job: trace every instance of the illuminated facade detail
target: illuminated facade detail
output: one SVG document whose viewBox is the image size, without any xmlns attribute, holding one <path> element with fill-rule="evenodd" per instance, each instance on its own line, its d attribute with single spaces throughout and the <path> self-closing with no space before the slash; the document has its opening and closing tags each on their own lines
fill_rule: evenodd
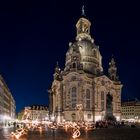
<svg viewBox="0 0 140 140">
<path fill-rule="evenodd" d="M 26 118 L 32 121 L 44 121 L 49 120 L 49 112 L 48 107 L 39 105 L 32 105 L 34 106 L 25 107 L 25 109 L 19 112 L 18 115 L 18 120 L 24 120 Z M 28 110 L 28 115 L 29 116 L 25 115 L 25 111 Z"/>
<path fill-rule="evenodd" d="M 15 101 L 6 83 L 1 75 L 0 76 L 0 126 L 8 126 L 8 122 L 9 123 L 15 119 L 15 110 L 16 108 Z"/>
<path fill-rule="evenodd" d="M 131 121 L 139 121 L 140 123 L 140 101 L 136 100 L 132 100 L 134 101 L 127 101 L 122 103 L 121 106 L 121 112 L 122 116 L 120 117 L 124 120 Z"/>
<path fill-rule="evenodd" d="M 83 120 L 88 121 L 95 121 L 103 119 L 111 119 L 116 117 L 120 119 L 121 114 L 120 110 L 121 104 L 121 91 L 122 85 L 118 78 L 117 74 L 117 70 L 114 59 L 113 57 L 110 63 L 109 62 L 108 76 L 104 75 L 103 72 L 102 61 L 102 57 L 99 50 L 99 47 L 95 44 L 93 39 L 90 34 L 90 30 L 91 22 L 85 17 L 85 13 L 82 9 L 82 17 L 78 21 L 76 25 L 77 33 L 76 37 L 75 42 L 69 42 L 69 48 L 66 54 L 65 68 L 62 70 L 59 68 L 58 63 L 55 69 L 54 80 L 51 87 L 49 91 L 50 101 L 50 114 L 55 117 L 56 121 L 61 121 L 63 120 L 78 121 L 78 113 L 76 108 L 76 104 L 82 104 L 83 106 L 82 110 L 83 114 Z"/>
</svg>

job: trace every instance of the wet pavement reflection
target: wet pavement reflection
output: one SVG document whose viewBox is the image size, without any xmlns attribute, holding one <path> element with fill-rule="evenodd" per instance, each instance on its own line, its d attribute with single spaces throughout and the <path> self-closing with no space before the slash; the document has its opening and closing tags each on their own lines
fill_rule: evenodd
<svg viewBox="0 0 140 140">
<path fill-rule="evenodd" d="M 109 128 L 107 129 L 98 129 L 86 132 L 84 131 L 81 132 L 81 136 L 78 138 L 75 139 L 78 140 L 140 140 L 140 128 Z M 62 130 L 47 130 L 42 132 L 36 131 L 30 131 L 29 130 L 28 135 L 23 136 L 18 140 L 74 140 L 71 136 L 71 134 Z M 2 128 L 4 129 L 0 129 L 0 140 L 16 140 L 15 138 L 11 138 L 10 133 L 14 130 L 11 128 Z"/>
</svg>

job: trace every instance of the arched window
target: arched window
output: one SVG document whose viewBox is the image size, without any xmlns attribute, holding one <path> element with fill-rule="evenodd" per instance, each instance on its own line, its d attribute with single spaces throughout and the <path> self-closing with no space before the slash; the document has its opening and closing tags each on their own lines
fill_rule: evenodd
<svg viewBox="0 0 140 140">
<path fill-rule="evenodd" d="M 73 63 L 73 68 L 76 68 L 76 63 Z"/>
<path fill-rule="evenodd" d="M 71 94 L 72 104 L 72 108 L 75 108 L 76 107 L 77 99 L 76 91 L 77 93 L 76 89 L 77 91 L 76 87 L 73 87 L 71 90 Z"/>
<path fill-rule="evenodd" d="M 89 99 L 90 99 L 90 90 L 88 88 L 86 91 L 86 98 Z"/>
<path fill-rule="evenodd" d="M 86 29 L 86 33 L 89 33 L 89 31 L 87 27 Z"/>
<path fill-rule="evenodd" d="M 93 51 L 94 56 L 97 57 L 97 53 L 95 49 Z"/>
<path fill-rule="evenodd" d="M 101 100 L 104 100 L 104 93 L 105 92 L 101 91 Z"/>
<path fill-rule="evenodd" d="M 90 90 L 88 88 L 86 91 L 86 108 L 89 109 L 90 109 Z"/>
<path fill-rule="evenodd" d="M 104 109 L 104 91 L 101 91 L 101 108 L 103 112 Z"/>
<path fill-rule="evenodd" d="M 101 108 L 103 112 L 104 109 L 104 101 L 101 101 Z"/>
</svg>

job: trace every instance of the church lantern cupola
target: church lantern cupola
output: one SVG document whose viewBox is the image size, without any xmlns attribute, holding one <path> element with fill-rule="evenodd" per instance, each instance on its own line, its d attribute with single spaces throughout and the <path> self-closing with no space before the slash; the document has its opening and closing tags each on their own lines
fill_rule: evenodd
<svg viewBox="0 0 140 140">
<path fill-rule="evenodd" d="M 76 39 L 77 40 L 85 39 L 86 38 L 90 40 L 91 38 L 90 33 L 90 29 L 91 23 L 90 22 L 86 17 L 84 7 L 83 5 L 82 10 L 82 16 L 78 21 L 76 25 L 77 30 L 77 34 Z"/>
<path fill-rule="evenodd" d="M 77 31 L 76 40 L 74 43 L 71 43 L 70 42 L 68 51 L 66 55 L 66 64 L 65 71 L 74 70 L 82 70 L 88 74 L 90 74 L 93 76 L 98 76 L 102 75 L 103 71 L 102 64 L 102 57 L 99 50 L 99 46 L 98 46 L 94 43 L 94 39 L 91 37 L 90 32 L 91 23 L 90 22 L 86 16 L 85 14 L 84 5 L 82 8 L 82 15 L 76 24 Z"/>
</svg>

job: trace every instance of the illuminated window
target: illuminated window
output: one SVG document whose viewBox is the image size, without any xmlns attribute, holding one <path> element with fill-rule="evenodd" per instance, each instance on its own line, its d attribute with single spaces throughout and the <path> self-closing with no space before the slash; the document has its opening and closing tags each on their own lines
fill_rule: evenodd
<svg viewBox="0 0 140 140">
<path fill-rule="evenodd" d="M 86 108 L 89 109 L 90 109 L 90 90 L 88 88 L 86 91 Z"/>
<path fill-rule="evenodd" d="M 73 87 L 71 91 L 71 95 L 72 103 L 72 108 L 75 108 L 76 107 L 77 99 L 76 91 L 76 87 Z"/>
</svg>

